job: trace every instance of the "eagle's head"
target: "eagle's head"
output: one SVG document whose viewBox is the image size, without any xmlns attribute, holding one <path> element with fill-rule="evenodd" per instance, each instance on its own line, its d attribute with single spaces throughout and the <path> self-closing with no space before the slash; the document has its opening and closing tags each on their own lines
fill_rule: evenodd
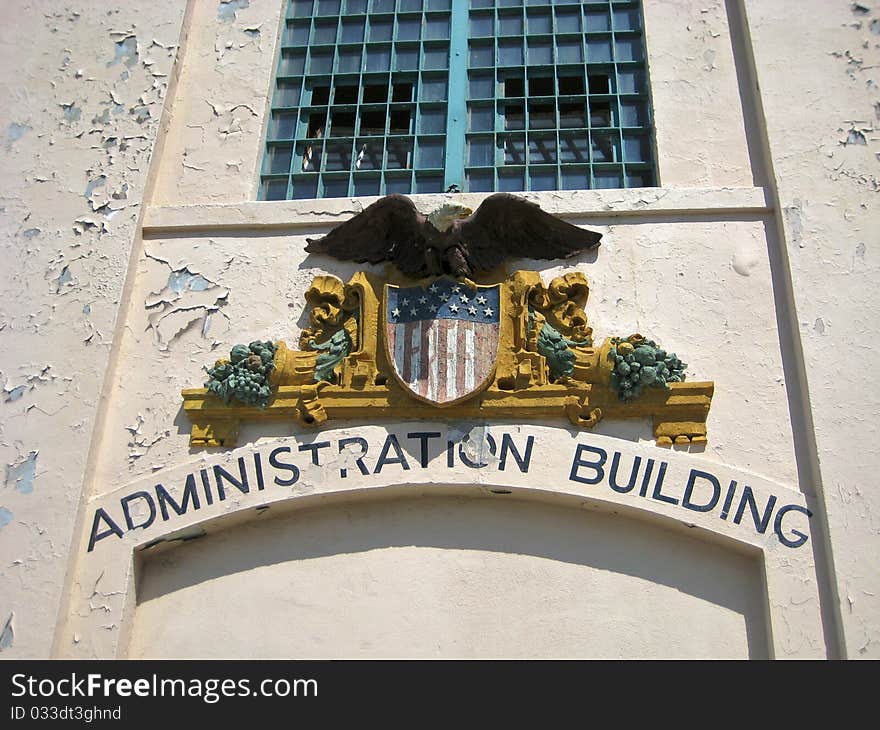
<svg viewBox="0 0 880 730">
<path fill-rule="evenodd" d="M 466 207 L 454 204 L 446 204 L 428 214 L 427 219 L 430 224 L 439 231 L 444 232 L 450 229 L 455 221 L 469 216 L 474 212 Z"/>
</svg>

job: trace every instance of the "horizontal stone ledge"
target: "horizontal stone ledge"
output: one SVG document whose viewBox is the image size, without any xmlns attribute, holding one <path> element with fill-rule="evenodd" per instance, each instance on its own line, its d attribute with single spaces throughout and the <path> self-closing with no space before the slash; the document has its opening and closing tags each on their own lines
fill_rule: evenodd
<svg viewBox="0 0 880 730">
<path fill-rule="evenodd" d="M 602 190 L 535 192 L 520 195 L 538 204 L 546 211 L 566 219 L 637 218 L 641 216 L 664 216 L 684 218 L 711 215 L 721 217 L 748 214 L 767 214 L 773 211 L 764 189 L 757 187 L 725 187 L 721 188 L 645 188 Z M 239 203 L 183 205 L 177 206 L 151 206 L 146 209 L 143 224 L 143 234 L 154 237 L 169 234 L 227 231 L 267 230 L 290 231 L 300 228 L 330 228 L 348 219 L 376 201 L 376 197 L 273 201 L 247 201 Z M 444 204 L 453 202 L 476 209 L 488 194 L 464 193 L 460 194 L 436 194 L 411 196 L 418 209 L 426 213 Z"/>
</svg>

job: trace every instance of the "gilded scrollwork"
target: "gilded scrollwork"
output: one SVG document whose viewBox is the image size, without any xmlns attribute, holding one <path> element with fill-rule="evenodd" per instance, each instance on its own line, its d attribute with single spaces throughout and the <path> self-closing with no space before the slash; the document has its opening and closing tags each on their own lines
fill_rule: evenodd
<svg viewBox="0 0 880 730">
<path fill-rule="evenodd" d="M 251 343 L 258 351 L 247 355 L 247 363 L 260 357 L 272 395 L 264 400 L 260 391 L 249 402 L 228 402 L 208 388 L 184 390 L 184 408 L 193 422 L 191 443 L 195 446 L 234 446 L 239 420 L 257 418 L 292 418 L 304 425 L 318 425 L 332 418 L 371 420 L 382 418 L 433 418 L 548 417 L 558 413 L 579 428 L 592 429 L 600 420 L 614 418 L 652 418 L 658 445 L 701 443 L 706 441 L 706 421 L 713 392 L 713 383 L 683 383 L 685 365 L 654 343 L 638 336 L 608 339 L 594 347 L 585 308 L 589 294 L 587 278 L 579 272 L 566 273 L 545 285 L 536 271 L 517 271 L 500 285 L 495 373 L 461 402 L 442 407 L 427 406 L 409 395 L 392 377 L 385 340 L 394 324 L 383 315 L 385 278 L 365 272 L 356 273 L 347 284 L 332 275 L 317 276 L 305 295 L 309 307 L 308 326 L 299 337 L 300 350 L 292 350 L 283 342 Z M 253 374 L 241 380 L 250 389 Z M 633 372 L 638 373 L 639 388 L 635 388 Z"/>
</svg>

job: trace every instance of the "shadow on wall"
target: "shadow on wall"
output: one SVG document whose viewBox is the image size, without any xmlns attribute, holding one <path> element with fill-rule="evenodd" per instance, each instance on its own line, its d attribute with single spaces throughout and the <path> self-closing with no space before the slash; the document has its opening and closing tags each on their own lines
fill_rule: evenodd
<svg viewBox="0 0 880 730">
<path fill-rule="evenodd" d="M 130 657 L 186 656 L 347 657 L 387 656 L 606 657 L 767 657 L 768 648 L 760 559 L 633 519 L 518 500 L 431 498 L 369 501 L 308 510 L 275 519 L 265 519 L 199 539 L 146 559 L 140 567 L 138 604 L 130 647 Z"/>
</svg>

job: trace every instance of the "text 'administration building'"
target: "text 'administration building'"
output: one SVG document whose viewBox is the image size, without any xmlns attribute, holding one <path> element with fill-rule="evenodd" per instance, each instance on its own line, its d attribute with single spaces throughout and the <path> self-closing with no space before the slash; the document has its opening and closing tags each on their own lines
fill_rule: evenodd
<svg viewBox="0 0 880 730">
<path fill-rule="evenodd" d="M 187 3 L 17 2 L 0 30 L 4 261 L 0 443 L 6 479 L 0 493 L 0 657 L 880 657 L 880 499 L 871 475 L 877 473 L 876 214 L 880 64 L 880 5 L 871 2 L 716 0 L 192 0 Z M 314 242 L 391 193 L 408 196 L 426 219 L 370 213 L 349 247 Z M 559 220 L 602 234 L 600 247 L 584 245 Z M 520 194 L 555 219 L 517 201 L 487 198 L 500 192 Z M 424 251 L 408 248 L 411 224 L 427 237 Z"/>
</svg>

